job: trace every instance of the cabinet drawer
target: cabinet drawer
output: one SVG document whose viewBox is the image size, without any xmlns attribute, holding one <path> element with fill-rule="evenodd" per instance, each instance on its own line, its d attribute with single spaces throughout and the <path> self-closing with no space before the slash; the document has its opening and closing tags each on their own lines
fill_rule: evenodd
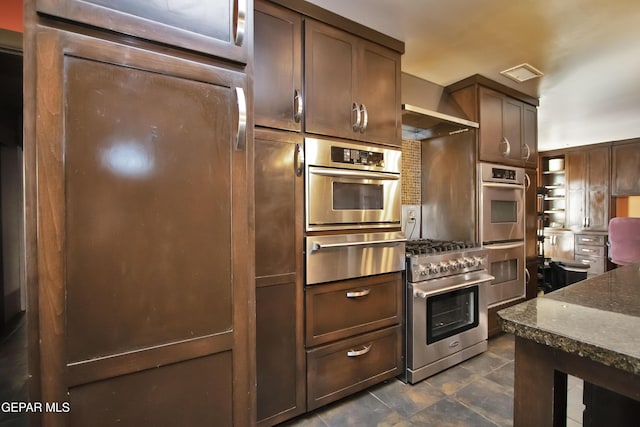
<svg viewBox="0 0 640 427">
<path fill-rule="evenodd" d="M 341 341 L 314 349 L 307 352 L 307 409 L 312 410 L 399 374 L 401 362 L 401 342 L 402 336 L 400 326 L 396 326 Z"/>
<path fill-rule="evenodd" d="M 575 234 L 575 242 L 576 246 L 583 245 L 604 246 L 606 242 L 606 235 L 591 235 Z"/>
<path fill-rule="evenodd" d="M 399 324 L 401 320 L 402 303 L 401 298 L 401 273 L 388 274 L 307 287 L 306 292 L 306 345 L 310 347 L 388 326 Z"/>
<path fill-rule="evenodd" d="M 587 270 L 588 275 L 600 274 L 605 272 L 606 263 L 606 259 L 603 257 L 593 257 L 581 255 L 576 255 L 575 257 L 576 261 L 587 263 L 591 266 L 588 271 Z"/>
<path fill-rule="evenodd" d="M 575 256 L 580 255 L 592 257 L 604 257 L 606 252 L 604 246 L 594 246 L 580 245 L 576 245 L 575 250 Z"/>
</svg>

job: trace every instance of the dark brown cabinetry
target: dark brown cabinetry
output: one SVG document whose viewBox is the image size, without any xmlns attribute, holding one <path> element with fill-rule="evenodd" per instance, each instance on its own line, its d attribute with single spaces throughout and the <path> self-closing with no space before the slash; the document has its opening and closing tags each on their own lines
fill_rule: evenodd
<svg viewBox="0 0 640 427">
<path fill-rule="evenodd" d="M 584 147 L 567 151 L 565 158 L 566 180 L 566 227 L 576 230 L 601 230 L 606 231 L 608 227 L 610 198 L 609 186 L 610 176 L 610 152 L 609 146 L 597 146 L 595 147 Z"/>
<path fill-rule="evenodd" d="M 640 139 L 633 142 L 614 144 L 611 149 L 612 157 L 612 196 L 636 196 L 640 195 Z"/>
<path fill-rule="evenodd" d="M 394 51 L 319 22 L 307 19 L 305 23 L 305 132 L 321 134 L 370 142 L 400 146 L 401 142 L 400 73 L 400 55 Z"/>
<path fill-rule="evenodd" d="M 255 132 L 255 162 L 256 290 L 257 390 L 258 420 L 260 425 L 272 425 L 305 412 L 305 357 L 303 335 L 303 310 L 302 243 L 303 239 L 302 202 L 303 197 L 302 170 L 299 164 L 303 137 L 295 133 L 269 130 L 257 128 Z"/>
<path fill-rule="evenodd" d="M 255 33 L 254 62 L 256 71 L 254 79 L 255 119 L 256 125 L 295 131 L 301 131 L 304 105 L 302 88 L 302 16 L 296 13 L 263 1 L 257 1 L 255 5 Z"/>
<path fill-rule="evenodd" d="M 252 10 L 252 0 L 219 0 L 203 2 L 144 2 L 132 0 L 34 0 L 38 12 L 132 36 L 142 39 L 155 41 L 170 46 L 175 46 L 228 59 L 242 63 L 247 63 L 251 34 L 251 21 L 248 12 Z"/>
<path fill-rule="evenodd" d="M 478 133 L 478 157 L 479 161 L 531 168 L 536 168 L 537 162 L 537 99 L 528 96 L 480 76 L 476 75 L 454 84 L 446 89 L 458 103 L 469 118 L 479 122 L 480 126 Z"/>
<path fill-rule="evenodd" d="M 81 426 L 124 425 L 251 425 L 255 419 L 254 299 L 253 280 L 253 234 L 251 205 L 253 122 L 245 107 L 251 104 L 251 90 L 245 68 L 181 49 L 180 38 L 173 39 L 166 27 L 170 12 L 161 7 L 151 16 L 142 12 L 143 21 L 133 15 L 139 2 L 111 2 L 114 8 L 128 11 L 127 16 L 84 2 L 37 2 L 25 3 L 25 91 L 34 104 L 25 105 L 25 181 L 27 212 L 27 252 L 32 256 L 28 265 L 31 401 L 70 402 L 70 413 L 39 413 L 36 424 Z M 64 23 L 65 31 L 46 26 L 55 22 L 40 19 L 35 7 L 40 11 L 115 31 Z M 136 22 L 148 40 L 120 36 L 117 32 L 127 33 L 127 22 Z M 149 41 L 152 34 L 164 34 L 163 46 Z M 207 2 L 226 10 L 234 2 Z M 235 46 L 223 51 L 235 59 Z"/>
<path fill-rule="evenodd" d="M 307 404 L 309 411 L 399 374 L 402 366 L 401 357 L 402 277 L 401 272 L 381 275 L 307 287 L 306 296 L 307 392 Z"/>
</svg>

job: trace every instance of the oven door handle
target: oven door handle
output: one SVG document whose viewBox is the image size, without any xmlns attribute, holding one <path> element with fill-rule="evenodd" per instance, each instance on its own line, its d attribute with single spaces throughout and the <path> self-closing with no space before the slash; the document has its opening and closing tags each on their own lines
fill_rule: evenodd
<svg viewBox="0 0 640 427">
<path fill-rule="evenodd" d="M 387 244 L 388 245 L 394 245 L 400 243 L 406 242 L 406 237 L 401 239 L 372 240 L 370 241 L 346 242 L 336 243 L 324 243 L 312 242 L 311 247 L 311 251 L 318 251 L 322 249 L 347 247 L 356 246 L 379 245 Z"/>
<path fill-rule="evenodd" d="M 325 176 L 353 178 L 371 179 L 380 180 L 398 180 L 401 178 L 398 174 L 352 170 L 334 169 L 329 169 L 314 167 L 309 167 L 309 173 L 312 174 Z"/>
<path fill-rule="evenodd" d="M 440 288 L 428 291 L 423 290 L 418 288 L 414 288 L 413 296 L 419 297 L 425 299 L 431 296 L 449 292 L 468 288 L 479 283 L 488 282 L 494 280 L 495 278 L 494 276 L 487 274 L 483 274 L 481 277 L 463 282 L 458 284 L 443 288 Z"/>
<path fill-rule="evenodd" d="M 495 250 L 512 249 L 524 246 L 524 242 L 514 242 L 516 243 L 495 244 L 483 245 L 483 248 L 491 250 Z"/>
<path fill-rule="evenodd" d="M 523 184 L 500 183 L 490 182 L 482 182 L 481 186 L 486 187 L 494 188 L 515 189 L 525 189 L 525 185 Z"/>
</svg>

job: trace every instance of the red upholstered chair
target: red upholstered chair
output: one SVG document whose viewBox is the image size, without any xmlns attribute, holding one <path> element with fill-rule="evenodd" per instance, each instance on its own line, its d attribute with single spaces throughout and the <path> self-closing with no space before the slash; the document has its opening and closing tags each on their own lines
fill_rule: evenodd
<svg viewBox="0 0 640 427">
<path fill-rule="evenodd" d="M 625 265 L 629 264 L 640 263 L 640 218 L 626 217 L 617 217 L 611 219 L 609 223 L 608 239 L 609 253 L 609 258 L 615 265 Z"/>
</svg>

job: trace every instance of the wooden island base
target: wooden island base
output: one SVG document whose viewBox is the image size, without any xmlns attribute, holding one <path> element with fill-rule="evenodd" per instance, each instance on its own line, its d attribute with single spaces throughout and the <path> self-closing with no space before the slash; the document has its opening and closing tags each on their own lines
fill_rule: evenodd
<svg viewBox="0 0 640 427">
<path fill-rule="evenodd" d="M 625 371 L 608 366 L 590 359 L 537 343 L 531 340 L 516 336 L 515 341 L 514 427 L 535 426 L 566 426 L 567 374 L 582 378 L 584 381 L 628 397 L 636 401 L 640 400 L 640 385 L 638 377 Z M 620 407 L 615 403 L 616 394 L 607 394 L 615 401 L 608 401 L 607 408 L 602 408 L 597 401 L 593 402 L 594 407 L 586 410 L 595 410 L 601 414 L 608 409 L 616 416 L 622 415 L 615 408 Z M 635 418 L 622 425 L 635 425 L 630 421 L 638 422 L 637 413 Z"/>
</svg>

